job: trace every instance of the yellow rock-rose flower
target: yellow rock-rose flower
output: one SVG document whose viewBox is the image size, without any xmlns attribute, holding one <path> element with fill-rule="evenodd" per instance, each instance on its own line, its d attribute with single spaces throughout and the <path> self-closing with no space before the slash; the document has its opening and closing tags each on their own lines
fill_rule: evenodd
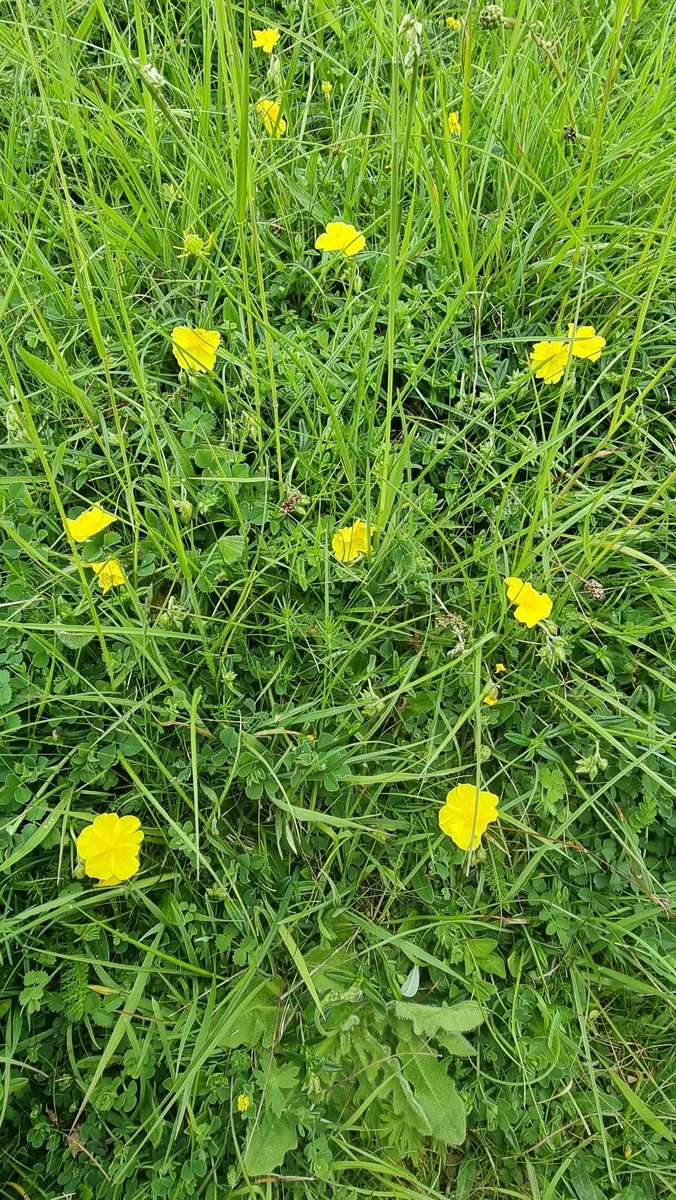
<svg viewBox="0 0 676 1200">
<path fill-rule="evenodd" d="M 252 46 L 256 49 L 261 49 L 266 53 L 271 54 L 280 37 L 279 30 L 272 28 L 258 30 L 253 30 L 253 37 Z"/>
<path fill-rule="evenodd" d="M 374 529 L 361 520 L 356 520 L 352 526 L 339 529 L 332 537 L 332 550 L 337 559 L 342 562 L 352 562 L 364 554 L 368 553 Z"/>
<path fill-rule="evenodd" d="M 81 543 L 105 529 L 117 519 L 115 515 L 107 512 L 98 504 L 86 510 L 75 519 L 66 518 L 65 523 L 68 531 L 76 542 Z"/>
<path fill-rule="evenodd" d="M 499 798 L 491 792 L 478 791 L 473 784 L 464 783 L 455 787 L 447 794 L 446 801 L 439 813 L 439 824 L 442 831 L 450 837 L 461 850 L 476 849 L 488 825 L 498 819 L 497 807 Z"/>
<path fill-rule="evenodd" d="M 93 569 L 96 574 L 101 588 L 104 593 L 108 592 L 111 588 L 122 585 L 125 581 L 125 577 L 120 566 L 119 561 L 115 558 L 87 564 Z"/>
<path fill-rule="evenodd" d="M 360 252 L 365 246 L 365 237 L 351 224 L 338 221 L 327 223 L 326 231 L 317 237 L 315 244 L 315 248 L 325 251 L 336 251 L 341 252 L 348 256 L 353 256 Z"/>
<path fill-rule="evenodd" d="M 113 812 L 98 815 L 91 824 L 83 829 L 77 839 L 77 851 L 84 863 L 86 876 L 99 881 L 101 886 L 111 886 L 131 878 L 139 869 L 139 849 L 144 836 L 139 818 L 132 816 L 119 816 Z"/>
<path fill-rule="evenodd" d="M 568 357 L 568 350 L 565 342 L 557 339 L 541 341 L 535 344 L 530 355 L 531 365 L 535 372 L 536 378 L 541 378 L 545 383 L 553 384 L 559 381 L 563 376 Z"/>
<path fill-rule="evenodd" d="M 581 326 L 574 330 L 573 324 L 568 324 L 568 336 L 572 341 L 571 351 L 574 356 L 581 359 L 588 359 L 592 361 L 598 361 L 606 344 L 606 339 L 596 333 L 594 327 L 588 326 Z"/>
<path fill-rule="evenodd" d="M 279 138 L 285 133 L 287 127 L 285 119 L 280 116 L 281 107 L 277 101 L 264 99 L 259 99 L 256 104 L 256 110 L 262 119 L 265 130 L 270 135 Z"/>
<path fill-rule="evenodd" d="M 216 359 L 216 351 L 220 343 L 221 337 L 220 332 L 199 328 L 179 327 L 174 328 L 172 335 L 172 350 L 180 368 L 189 372 L 201 373 L 213 369 Z"/>
<path fill-rule="evenodd" d="M 532 628 L 539 622 L 549 617 L 552 611 L 552 601 L 547 593 L 538 593 L 529 582 L 525 582 L 517 577 L 509 577 L 505 579 L 508 600 L 516 605 L 514 616 L 517 620 Z"/>
</svg>

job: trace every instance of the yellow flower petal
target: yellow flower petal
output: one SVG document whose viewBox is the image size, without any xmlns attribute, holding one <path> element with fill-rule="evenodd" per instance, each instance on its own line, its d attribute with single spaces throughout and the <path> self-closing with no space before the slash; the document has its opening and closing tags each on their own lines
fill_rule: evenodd
<svg viewBox="0 0 676 1200">
<path fill-rule="evenodd" d="M 116 814 L 108 813 L 97 816 L 91 825 L 82 830 L 77 839 L 78 854 L 84 862 L 86 874 L 91 878 L 98 879 L 108 886 L 110 881 L 121 882 L 133 876 L 139 869 L 139 848 L 144 836 L 138 818 L 133 816 L 120 817 Z"/>
<path fill-rule="evenodd" d="M 454 16 L 447 16 L 445 19 L 445 23 L 447 27 L 451 28 L 452 30 L 457 31 L 461 28 L 461 21 Z"/>
<path fill-rule="evenodd" d="M 525 582 L 517 577 L 509 577 L 505 579 L 508 600 L 516 605 L 514 617 L 531 628 L 540 621 L 549 617 L 553 607 L 551 599 L 547 593 L 538 593 L 529 582 Z M 504 671 L 504 666 L 500 665 Z"/>
<path fill-rule="evenodd" d="M 172 350 L 180 368 L 187 371 L 196 373 L 212 370 L 216 360 L 216 351 L 220 343 L 221 336 L 218 331 L 186 327 L 175 327 L 172 333 Z"/>
<path fill-rule="evenodd" d="M 559 340 L 538 341 L 534 346 L 530 356 L 532 368 L 535 372 L 536 377 L 541 379 L 550 384 L 558 382 L 563 376 L 567 361 L 568 353 L 565 343 Z"/>
<path fill-rule="evenodd" d="M 483 698 L 483 702 L 488 706 L 493 706 L 497 704 L 498 700 L 498 694 L 496 689 L 494 689 Z"/>
<path fill-rule="evenodd" d="M 461 134 L 461 125 L 458 114 L 456 111 L 449 113 L 447 121 L 449 131 L 452 136 Z"/>
<path fill-rule="evenodd" d="M 439 812 L 439 826 L 455 843 L 461 850 L 476 849 L 488 825 L 498 819 L 497 807 L 498 797 L 491 792 L 478 791 L 473 784 L 460 784 L 450 791 L 447 795 L 445 804 Z"/>
<path fill-rule="evenodd" d="M 506 667 L 501 661 L 495 664 L 494 670 L 496 674 L 506 671 Z"/>
<path fill-rule="evenodd" d="M 508 577 L 504 580 L 507 587 L 507 597 L 510 602 L 515 602 L 523 586 L 523 581 L 517 577 Z"/>
<path fill-rule="evenodd" d="M 92 855 L 85 860 L 85 871 L 88 877 L 98 879 L 105 878 L 114 874 L 114 856 L 111 850 L 104 850 L 106 851 Z"/>
<path fill-rule="evenodd" d="M 286 122 L 280 115 L 281 108 L 279 103 L 273 100 L 259 99 L 256 104 L 256 110 L 261 117 L 266 131 L 269 135 L 279 138 L 285 133 L 287 127 Z"/>
<path fill-rule="evenodd" d="M 354 225 L 338 221 L 328 223 L 325 232 L 317 237 L 315 244 L 315 248 L 325 251 L 336 251 L 341 252 L 348 256 L 353 256 L 361 251 L 365 245 L 365 236 L 356 230 Z"/>
<path fill-rule="evenodd" d="M 125 577 L 117 559 L 111 557 L 111 559 L 95 562 L 88 564 L 95 572 L 103 592 L 106 593 L 113 587 L 122 585 L 125 581 Z"/>
<path fill-rule="evenodd" d="M 278 30 L 273 28 L 269 28 L 261 30 L 253 30 L 253 37 L 252 46 L 256 49 L 261 49 L 266 53 L 270 54 L 279 40 L 280 34 Z"/>
<path fill-rule="evenodd" d="M 553 607 L 551 598 L 545 593 L 540 594 L 532 588 L 530 584 L 525 584 L 524 592 L 513 614 L 516 619 L 531 628 L 550 616 Z"/>
<path fill-rule="evenodd" d="M 115 515 L 107 512 L 98 504 L 86 510 L 75 519 L 65 518 L 66 527 L 75 542 L 81 543 L 105 529 L 117 519 Z"/>
<path fill-rule="evenodd" d="M 576 357 L 597 362 L 606 343 L 606 339 L 596 333 L 594 327 L 581 326 L 574 332 L 574 324 L 568 324 L 568 335 L 572 340 L 572 354 Z"/>
<path fill-rule="evenodd" d="M 352 562 L 362 555 L 369 552 L 371 539 L 375 530 L 375 526 L 368 527 L 365 522 L 358 520 L 351 526 L 340 529 L 332 536 L 332 550 L 337 559 L 342 562 Z"/>
</svg>

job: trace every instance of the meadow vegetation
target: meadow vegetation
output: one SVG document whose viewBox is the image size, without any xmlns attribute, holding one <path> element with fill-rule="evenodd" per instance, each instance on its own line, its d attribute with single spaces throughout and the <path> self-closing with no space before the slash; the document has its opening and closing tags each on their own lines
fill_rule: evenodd
<svg viewBox="0 0 676 1200">
<path fill-rule="evenodd" d="M 674 459 L 674 8 L 661 0 L 518 0 L 457 8 L 430 0 L 270 0 L 0 0 L 0 455 L 0 1196 L 23 1200 L 359 1200 L 661 1200 L 676 1195 L 676 858 Z"/>
</svg>

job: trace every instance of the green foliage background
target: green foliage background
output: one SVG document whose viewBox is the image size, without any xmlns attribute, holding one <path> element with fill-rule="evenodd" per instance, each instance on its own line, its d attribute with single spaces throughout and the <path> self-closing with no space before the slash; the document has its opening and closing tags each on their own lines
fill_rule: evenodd
<svg viewBox="0 0 676 1200">
<path fill-rule="evenodd" d="M 660 1200 L 675 1193 L 674 683 L 673 454 L 673 11 L 658 0 L 517 0 L 502 28 L 482 29 L 478 10 L 419 4 L 420 34 L 399 33 L 405 7 L 358 0 L 292 0 L 264 10 L 213 0 L 0 0 L 1 268 L 0 695 L 0 1194 L 120 1200 L 246 1197 Z M 102 891 L 80 876 L 74 838 L 101 811 L 138 814 L 145 830 L 141 873 L 129 884 Z M 499 795 L 501 818 L 469 859 L 438 831 L 437 812 L 450 786 L 479 779 Z M 569 321 L 594 325 L 608 340 L 600 363 L 573 362 L 560 386 L 536 384 L 527 367 L 532 342 L 565 332 Z M 216 371 L 197 379 L 179 375 L 169 342 L 177 323 L 221 330 Z M 553 596 L 553 623 L 529 631 L 512 619 L 502 580 L 516 572 Z M 332 557 L 331 533 L 358 518 L 379 523 L 373 554 L 348 567 Z M 323 258 L 312 247 L 332 218 L 353 221 L 367 239 L 357 260 Z M 62 520 L 99 501 L 119 520 L 73 557 Z M 280 140 L 265 137 L 253 106 L 261 96 L 280 99 L 289 128 Z M 103 596 L 86 564 L 116 554 L 128 584 Z M 282 32 L 274 60 L 249 49 L 250 30 L 272 23 Z M 178 259 L 184 229 L 214 237 L 207 259 Z M 458 111 L 463 135 L 449 137 L 444 116 Z"/>
</svg>

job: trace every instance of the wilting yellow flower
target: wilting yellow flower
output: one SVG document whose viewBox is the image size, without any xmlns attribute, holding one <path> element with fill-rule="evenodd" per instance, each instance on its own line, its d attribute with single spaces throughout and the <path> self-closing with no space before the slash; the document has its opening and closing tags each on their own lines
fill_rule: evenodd
<svg viewBox="0 0 676 1200">
<path fill-rule="evenodd" d="M 287 127 L 285 119 L 280 116 L 281 109 L 280 105 L 277 101 L 264 99 L 259 99 L 256 104 L 256 111 L 261 116 L 266 132 L 270 135 L 280 138 L 285 132 Z"/>
<path fill-rule="evenodd" d="M 552 601 L 547 593 L 540 593 L 535 590 L 530 583 L 522 581 L 519 577 L 509 577 L 505 579 L 508 600 L 516 605 L 514 616 L 517 620 L 532 628 L 539 622 L 549 617 L 552 610 Z"/>
<path fill-rule="evenodd" d="M 198 257 L 204 257 L 209 253 L 213 240 L 213 234 L 210 234 L 206 240 L 194 232 L 194 226 L 191 229 L 183 232 L 183 243 L 181 247 L 173 247 L 179 252 L 177 258 L 186 258 L 191 256 Z"/>
<path fill-rule="evenodd" d="M 489 706 L 493 706 L 497 704 L 498 700 L 498 693 L 497 688 L 493 688 L 483 699 L 484 703 Z"/>
<path fill-rule="evenodd" d="M 279 30 L 272 28 L 260 30 L 253 30 L 253 48 L 261 49 L 266 53 L 271 54 L 280 37 Z"/>
<path fill-rule="evenodd" d="M 220 343 L 221 337 L 219 331 L 207 330 L 199 328 L 175 327 L 172 333 L 172 350 L 180 368 L 190 372 L 205 372 L 214 368 L 216 357 L 216 351 Z"/>
<path fill-rule="evenodd" d="M 461 134 L 461 125 L 457 111 L 454 111 L 449 113 L 447 121 L 449 133 L 454 136 Z"/>
<path fill-rule="evenodd" d="M 365 236 L 357 230 L 354 225 L 339 221 L 327 223 L 326 231 L 317 237 L 315 244 L 315 248 L 325 251 L 337 251 L 342 252 L 347 256 L 354 256 L 365 247 Z"/>
<path fill-rule="evenodd" d="M 351 562 L 370 550 L 370 542 L 375 526 L 368 527 L 366 523 L 361 520 L 356 520 L 352 526 L 339 529 L 332 537 L 332 550 L 337 559 L 342 562 Z"/>
<path fill-rule="evenodd" d="M 501 662 L 495 664 L 494 670 L 496 674 L 501 673 L 506 671 L 506 666 Z"/>
<path fill-rule="evenodd" d="M 108 592 L 111 588 L 122 585 L 125 581 L 125 577 L 120 566 L 119 561 L 115 558 L 87 564 L 95 571 L 100 585 L 104 593 Z"/>
<path fill-rule="evenodd" d="M 333 87 L 332 83 L 328 81 L 322 81 L 321 85 L 321 89 L 325 97 L 329 97 L 332 93 Z"/>
<path fill-rule="evenodd" d="M 107 512 L 99 505 L 94 505 L 74 519 L 65 518 L 66 528 L 76 542 L 81 543 L 105 529 L 117 519 L 115 515 Z"/>
<path fill-rule="evenodd" d="M 237 1108 L 240 1113 L 245 1113 L 249 1108 L 251 1104 L 251 1099 L 246 1093 L 240 1093 L 237 1097 Z"/>
<path fill-rule="evenodd" d="M 597 362 L 606 343 L 606 339 L 596 333 L 594 327 L 580 326 L 574 331 L 574 324 L 568 324 L 568 336 L 572 341 L 571 353 L 576 357 Z"/>
<path fill-rule="evenodd" d="M 535 344 L 530 355 L 532 369 L 538 368 L 535 372 L 537 378 L 541 379 L 550 384 L 558 382 L 563 376 L 568 357 L 568 350 L 566 344 L 562 341 L 557 339 L 541 341 Z"/>
<path fill-rule="evenodd" d="M 488 825 L 498 819 L 497 807 L 499 798 L 491 792 L 478 791 L 473 784 L 464 783 L 455 787 L 447 794 L 446 801 L 439 813 L 439 826 L 455 843 L 461 850 L 476 849 Z"/>
<path fill-rule="evenodd" d="M 77 839 L 77 851 L 84 863 L 86 875 L 100 881 L 100 886 L 112 886 L 131 878 L 139 869 L 139 849 L 144 836 L 139 818 L 132 816 L 119 817 L 116 813 L 105 813 L 96 817 L 93 823 L 83 829 Z"/>
<path fill-rule="evenodd" d="M 454 16 L 447 16 L 445 19 L 445 23 L 447 27 L 451 28 L 452 30 L 457 31 L 461 28 L 461 21 Z"/>
</svg>

